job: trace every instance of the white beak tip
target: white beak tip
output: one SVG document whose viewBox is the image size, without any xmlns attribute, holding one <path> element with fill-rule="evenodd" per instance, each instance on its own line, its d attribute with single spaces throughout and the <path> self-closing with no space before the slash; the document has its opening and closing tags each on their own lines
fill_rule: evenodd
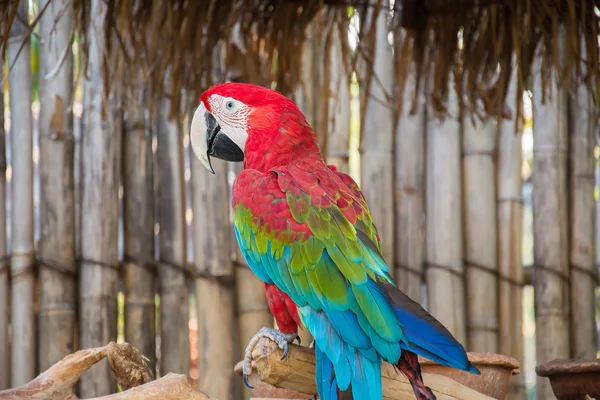
<svg viewBox="0 0 600 400">
<path fill-rule="evenodd" d="M 207 128 L 206 126 L 205 119 L 206 109 L 202 103 L 200 103 L 196 110 L 192 119 L 190 130 L 190 137 L 193 151 L 203 167 L 213 174 L 216 174 L 211 164 L 211 161 L 208 153 L 206 133 Z"/>
</svg>

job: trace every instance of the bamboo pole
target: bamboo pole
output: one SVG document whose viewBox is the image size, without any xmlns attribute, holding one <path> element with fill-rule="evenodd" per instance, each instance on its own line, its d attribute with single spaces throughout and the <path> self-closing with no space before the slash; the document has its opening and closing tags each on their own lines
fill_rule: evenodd
<svg viewBox="0 0 600 400">
<path fill-rule="evenodd" d="M 274 323 L 273 317 L 269 309 L 265 295 L 264 285 L 252 271 L 246 263 L 236 241 L 232 240 L 235 251 L 235 265 L 237 309 L 239 342 L 240 344 L 236 357 L 243 358 L 246 345 L 256 334 L 262 327 L 273 327 Z M 238 381 L 242 392 L 242 398 L 249 399 L 253 396 L 250 389 L 244 385 L 242 381 Z M 228 165 L 232 173 L 240 173 L 242 166 L 240 162 L 239 164 Z M 298 333 L 302 333 L 301 328 Z"/>
<path fill-rule="evenodd" d="M 395 201 L 396 255 L 395 278 L 399 288 L 411 298 L 418 303 L 422 302 L 423 266 L 425 251 L 425 156 L 426 112 L 424 92 L 421 91 L 416 110 L 414 114 L 410 114 L 411 109 L 410 105 L 416 88 L 415 81 L 416 71 L 408 77 L 410 86 L 406 88 L 403 94 L 403 110 L 396 120 L 395 137 L 395 180 L 396 196 Z M 396 52 L 400 52 L 401 48 L 396 48 Z"/>
<path fill-rule="evenodd" d="M 236 356 L 243 359 L 243 351 L 248 342 L 252 339 L 261 328 L 273 326 L 273 317 L 268 306 L 265 295 L 263 282 L 259 280 L 246 264 L 236 243 L 235 245 L 236 249 L 236 289 L 239 341 L 240 345 Z M 238 381 L 242 391 L 242 398 L 247 399 L 252 398 L 252 391 L 244 385 L 242 381 Z"/>
<path fill-rule="evenodd" d="M 199 389 L 208 395 L 220 399 L 232 399 L 237 398 L 239 386 L 235 383 L 232 368 L 235 364 L 237 335 L 237 329 L 235 325 L 235 273 L 232 261 L 232 239 L 229 213 L 230 209 L 227 163 L 213 158 L 212 165 L 215 171 L 215 176 L 204 169 L 195 156 L 191 155 L 191 170 L 193 221 L 193 234 L 195 265 L 198 272 L 203 276 L 196 280 L 196 289 L 198 320 L 198 353 Z"/>
<path fill-rule="evenodd" d="M 81 178 L 82 185 L 81 198 L 81 256 L 79 298 L 79 335 L 81 347 L 85 348 L 103 345 L 112 340 L 116 340 L 117 328 L 118 232 L 118 198 L 119 176 L 118 165 L 121 134 L 119 121 L 112 112 L 116 108 L 114 92 L 106 99 L 102 90 L 105 79 L 103 68 L 105 41 L 104 23 L 107 11 L 105 2 L 98 0 L 92 0 L 90 14 L 91 22 L 89 35 L 90 45 L 87 77 L 85 81 L 85 102 L 84 127 L 81 152 L 82 171 Z M 106 395 L 113 390 L 114 384 L 110 378 L 110 369 L 107 362 L 101 362 L 84 375 L 80 382 L 80 390 L 83 397 Z"/>
<path fill-rule="evenodd" d="M 35 329 L 34 290 L 34 258 L 33 167 L 32 155 L 33 137 L 32 114 L 31 110 L 32 80 L 30 62 L 30 44 L 27 26 L 22 22 L 28 21 L 28 0 L 20 0 L 17 16 L 11 27 L 7 51 L 7 59 L 9 68 L 11 124 L 12 195 L 11 236 L 11 277 L 12 281 L 11 322 L 12 332 L 19 333 L 12 335 L 12 354 L 11 385 L 15 386 L 26 383 L 35 376 Z"/>
<path fill-rule="evenodd" d="M 169 116 L 170 100 L 164 99 L 159 106 L 157 125 L 157 183 L 160 261 L 159 267 L 160 313 L 160 330 L 161 344 L 160 373 L 165 374 L 171 372 L 189 374 L 190 362 L 189 327 L 189 301 L 188 284 L 184 268 L 187 258 L 185 207 L 185 194 L 182 126 Z M 166 85 L 170 85 L 167 71 Z"/>
<path fill-rule="evenodd" d="M 555 80 L 556 76 L 552 75 L 553 81 L 549 89 L 551 97 L 546 96 L 546 104 L 542 103 L 540 75 L 536 72 L 533 87 L 533 132 L 534 140 L 533 185 L 535 293 L 536 333 L 536 353 L 538 366 L 555 358 L 569 358 L 569 352 L 568 261 L 567 170 L 566 155 L 568 143 L 567 126 L 567 94 Z M 537 399 L 551 399 L 555 398 L 548 379 L 538 377 L 537 384 Z"/>
<path fill-rule="evenodd" d="M 267 304 L 264 289 L 264 285 L 248 267 L 242 264 L 236 270 L 236 282 L 238 319 L 239 341 L 240 345 L 238 350 L 237 357 L 243 358 L 243 350 L 247 344 L 256 334 L 262 327 L 273 327 L 273 317 L 270 312 Z M 242 390 L 242 398 L 247 399 L 251 398 L 251 391 L 240 380 L 239 384 Z M 236 260 L 240 261 L 239 255 L 239 250 L 236 254 Z"/>
<path fill-rule="evenodd" d="M 300 71 L 301 72 L 300 83 L 294 90 L 294 100 L 306 118 L 308 123 L 314 128 L 316 128 L 316 86 L 317 88 L 315 69 L 316 69 L 314 61 L 315 57 L 315 23 L 313 22 L 308 25 L 305 34 L 305 38 L 302 50 L 301 63 L 302 67 Z"/>
<path fill-rule="evenodd" d="M 228 181 L 228 166 L 226 162 L 212 158 L 212 165 L 216 174 L 208 172 L 194 155 L 190 153 L 191 170 L 193 251 L 197 277 L 196 282 L 196 292 L 198 327 L 198 388 L 209 396 L 221 399 L 234 399 L 239 397 L 239 387 L 234 380 L 233 369 L 237 352 L 238 330 L 236 325 L 235 272 L 232 261 L 233 251 L 230 217 L 230 189 Z M 218 47 L 213 50 L 213 69 L 209 81 L 220 81 L 223 75 L 221 68 L 220 57 L 223 47 Z"/>
<path fill-rule="evenodd" d="M 316 56 L 315 33 L 315 20 L 308 25 L 306 31 L 306 35 L 303 47 L 302 54 L 301 82 L 296 89 L 294 93 L 294 99 L 302 112 L 311 126 L 315 129 L 317 125 L 317 111 L 316 106 L 317 102 L 318 72 L 314 61 Z M 308 329 L 301 329 L 298 333 L 304 346 L 309 344 L 314 340 Z M 318 136 L 320 132 L 316 132 Z"/>
<path fill-rule="evenodd" d="M 151 130 L 146 123 L 143 94 L 144 88 L 140 88 L 139 96 L 129 102 L 125 119 L 127 123 L 123 140 L 123 186 L 124 190 L 123 207 L 124 256 L 125 326 L 125 340 L 140 351 L 147 359 L 151 370 L 155 372 L 156 356 L 156 334 L 155 291 L 156 287 L 155 272 L 151 267 L 154 259 L 154 185 L 152 142 Z"/>
<path fill-rule="evenodd" d="M 491 118 L 484 122 L 475 120 L 468 116 L 462 117 L 463 166 L 464 224 L 464 245 L 466 284 L 467 325 L 469 351 L 497 353 L 498 343 L 498 292 L 497 227 L 496 172 L 494 159 L 497 139 L 497 122 Z"/>
<path fill-rule="evenodd" d="M 595 296 L 595 287 L 598 282 L 598 273 L 596 269 L 594 257 L 595 219 L 596 208 L 594 196 L 595 180 L 594 170 L 595 164 L 594 152 L 595 142 L 594 137 L 595 121 L 590 115 L 591 107 L 594 107 L 591 95 L 583 84 L 572 89 L 569 98 L 569 173 L 570 235 L 570 269 L 571 311 L 570 316 L 571 358 L 596 359 L 597 350 Z"/>
<path fill-rule="evenodd" d="M 426 143 L 426 272 L 428 299 L 428 311 L 446 326 L 459 342 L 466 344 L 466 318 L 463 255 L 463 229 L 462 206 L 461 156 L 460 124 L 458 118 L 458 101 L 455 92 L 451 90 L 449 94 L 448 107 L 449 116 L 444 120 L 430 118 L 427 122 Z"/>
<path fill-rule="evenodd" d="M 74 343 L 76 288 L 74 188 L 74 148 L 72 102 L 73 84 L 73 59 L 71 50 L 72 40 L 73 9 L 68 0 L 51 1 L 40 21 L 40 114 L 39 118 L 40 140 L 40 202 L 41 234 L 39 247 L 40 269 L 39 347 L 38 356 L 39 369 L 45 370 L 74 350 Z M 38 7 L 43 8 L 49 0 L 41 0 Z"/>
<path fill-rule="evenodd" d="M 311 41 L 313 56 L 322 55 L 321 62 L 315 64 L 314 59 L 310 60 L 302 60 L 308 63 L 311 70 L 312 79 L 309 83 L 313 102 L 312 105 L 314 108 L 312 112 L 313 124 L 312 126 L 317 136 L 317 142 L 322 155 L 326 158 L 328 153 L 329 103 L 330 96 L 329 89 L 331 81 L 331 67 L 330 39 L 331 24 L 325 23 L 325 13 L 318 13 L 311 25 L 311 31 L 312 39 Z"/>
<path fill-rule="evenodd" d="M 0 390 L 10 387 L 10 354 L 9 331 L 10 289 L 8 276 L 9 270 L 9 265 L 7 255 L 6 204 L 6 172 L 7 168 L 6 151 L 5 111 L 4 93 L 3 88 L 0 92 Z"/>
<path fill-rule="evenodd" d="M 394 265 L 394 222 L 393 213 L 394 203 L 393 186 L 393 155 L 394 135 L 392 109 L 389 103 L 390 95 L 389 91 L 393 84 L 393 67 L 392 50 L 387 40 L 388 31 L 389 5 L 388 0 L 382 0 L 379 10 L 369 10 L 367 19 L 371 21 L 370 32 L 371 39 L 365 47 L 369 61 L 372 62 L 372 73 L 367 74 L 368 80 L 366 87 L 360 89 L 366 91 L 364 108 L 365 112 L 361 129 L 360 151 L 361 157 L 361 184 L 363 192 L 382 241 L 383 256 L 389 265 Z M 374 11 L 379 12 L 373 16 Z"/>
<path fill-rule="evenodd" d="M 340 36 L 344 30 L 345 24 L 335 21 L 329 38 L 328 57 L 329 63 L 324 66 L 329 69 L 329 75 L 327 103 L 328 110 L 327 115 L 327 163 L 336 166 L 338 170 L 345 173 L 349 173 L 349 149 L 350 127 L 350 82 L 348 70 L 343 57 L 344 53 Z"/>
<path fill-rule="evenodd" d="M 522 259 L 522 210 L 523 210 L 521 169 L 522 165 L 522 123 L 515 121 L 517 113 L 514 109 L 512 118 L 501 120 L 499 127 L 497 181 L 498 272 L 500 277 L 498 285 L 498 311 L 499 321 L 498 352 L 515 358 L 522 363 L 523 359 L 523 341 L 522 322 L 523 318 L 522 293 L 523 272 Z M 524 399 L 525 393 L 523 374 L 513 377 L 510 390 L 513 399 Z M 515 74 L 509 83 L 509 92 L 506 97 L 515 103 L 516 96 L 523 95 L 517 91 Z"/>
</svg>

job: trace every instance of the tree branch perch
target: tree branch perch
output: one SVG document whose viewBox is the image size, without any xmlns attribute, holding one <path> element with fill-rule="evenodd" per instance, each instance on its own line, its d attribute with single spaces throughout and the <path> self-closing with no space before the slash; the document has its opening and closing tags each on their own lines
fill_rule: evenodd
<svg viewBox="0 0 600 400">
<path fill-rule="evenodd" d="M 281 361 L 282 352 L 275 343 L 267 339 L 262 339 L 253 351 L 253 374 L 249 376 L 250 383 L 257 388 L 260 381 L 264 383 L 275 387 L 289 389 L 297 393 L 293 394 L 298 398 L 304 398 L 317 393 L 315 378 L 315 355 L 312 349 L 290 344 L 287 358 Z M 448 400 L 491 400 L 492 398 L 460 384 L 447 376 L 423 373 L 424 382 L 431 388 L 436 396 Z M 382 366 L 383 394 L 383 400 L 414 400 L 414 393 L 407 379 L 390 364 L 384 362 Z M 234 369 L 241 376 L 241 362 Z"/>
<path fill-rule="evenodd" d="M 111 395 L 94 398 L 98 400 L 148 399 L 173 400 L 177 399 L 190 400 L 212 400 L 193 388 L 185 375 L 169 374 L 152 382 L 152 375 L 145 361 L 138 351 L 127 343 L 116 344 L 112 342 L 103 347 L 81 350 L 66 357 L 25 385 L 12 389 L 0 391 L 0 400 L 32 399 L 41 400 L 79 400 L 73 393 L 72 388 L 84 373 L 95 364 L 103 359 L 108 358 L 114 378 L 125 391 Z"/>
</svg>

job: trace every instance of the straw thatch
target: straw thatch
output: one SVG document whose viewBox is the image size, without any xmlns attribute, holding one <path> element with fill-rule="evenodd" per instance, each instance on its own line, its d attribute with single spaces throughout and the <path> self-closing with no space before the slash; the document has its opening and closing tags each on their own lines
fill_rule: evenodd
<svg viewBox="0 0 600 400">
<path fill-rule="evenodd" d="M 445 114 L 449 91 L 457 89 L 465 110 L 490 115 L 505 115 L 512 110 L 519 114 L 521 97 L 510 98 L 506 108 L 508 82 L 515 67 L 519 93 L 526 86 L 535 54 L 542 57 L 541 77 L 545 88 L 549 83 L 550 72 L 555 69 L 559 80 L 566 85 L 573 79 L 584 82 L 597 92 L 600 70 L 598 51 L 599 17 L 594 10 L 599 0 L 405 0 L 395 2 L 398 9 L 389 24 L 396 41 L 396 91 L 387 95 L 398 99 L 397 106 L 401 106 L 402 92 L 409 78 L 416 76 L 419 86 L 425 86 L 436 115 Z M 379 8 L 382 0 L 221 0 L 199 1 L 173 0 L 107 0 L 107 16 L 104 27 L 107 53 L 117 51 L 124 62 L 107 62 L 104 68 L 106 89 L 115 84 L 133 86 L 138 81 L 128 79 L 141 71 L 155 105 L 165 97 L 163 81 L 165 71 L 170 70 L 172 94 L 186 88 L 191 102 L 211 83 L 212 50 L 218 42 L 227 43 L 224 65 L 236 68 L 237 78 L 269 85 L 289 94 L 300 79 L 301 49 L 307 25 L 319 14 L 330 27 L 336 21 L 349 22 L 349 12 L 356 11 L 363 29 L 357 34 L 366 39 L 370 36 L 368 18 L 378 13 L 364 12 L 370 8 Z M 74 0 L 76 20 L 75 33 L 84 55 L 88 55 L 90 12 L 89 0 Z M 0 17 L 0 43 L 6 48 L 9 28 L 15 20 L 17 0 L 5 2 Z M 356 67 L 369 67 L 369 54 L 360 46 L 351 56 L 346 35 L 341 36 L 344 58 Z M 566 59 L 562 60 L 558 53 L 559 31 L 563 28 L 565 32 Z M 178 95 L 171 98 L 172 112 L 184 110 Z M 369 80 L 368 74 L 357 74 Z M 336 30 L 327 29 L 328 36 Z M 84 67 L 88 57 L 83 56 Z M 367 63 L 356 62 L 363 58 Z"/>
</svg>

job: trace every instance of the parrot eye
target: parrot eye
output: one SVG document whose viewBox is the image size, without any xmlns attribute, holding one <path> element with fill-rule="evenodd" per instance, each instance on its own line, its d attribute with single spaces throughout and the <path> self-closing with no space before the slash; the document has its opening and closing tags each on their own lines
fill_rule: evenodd
<svg viewBox="0 0 600 400">
<path fill-rule="evenodd" d="M 232 100 L 228 100 L 225 105 L 227 110 L 231 112 L 233 111 L 237 108 L 236 106 L 236 102 Z"/>
</svg>

